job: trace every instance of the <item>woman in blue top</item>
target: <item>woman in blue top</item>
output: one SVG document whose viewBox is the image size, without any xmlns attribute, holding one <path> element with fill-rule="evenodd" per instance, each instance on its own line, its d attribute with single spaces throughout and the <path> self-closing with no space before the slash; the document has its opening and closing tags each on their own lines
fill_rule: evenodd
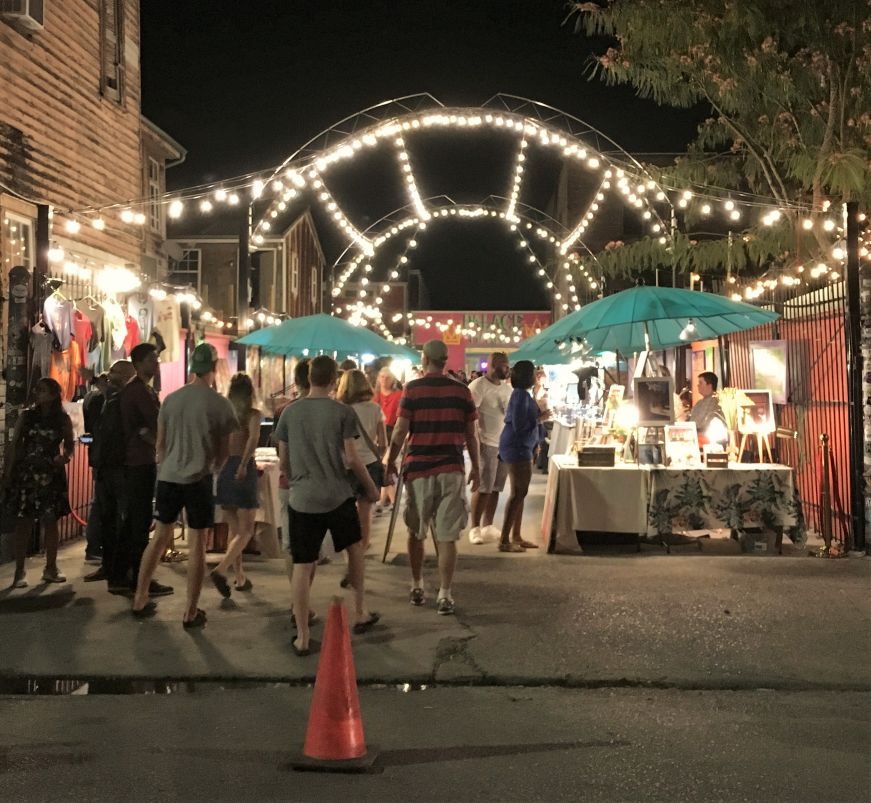
<svg viewBox="0 0 871 803">
<path fill-rule="evenodd" d="M 511 493 L 506 505 L 499 550 L 506 552 L 522 552 L 526 549 L 537 548 L 537 544 L 522 539 L 521 530 L 524 500 L 528 492 L 532 472 L 533 454 L 543 436 L 541 421 L 549 416 L 549 411 L 541 411 L 530 392 L 535 382 L 535 367 L 531 361 L 518 361 L 512 368 L 510 378 L 513 391 L 508 404 L 499 446 L 499 459 L 507 464 L 511 483 Z"/>
</svg>

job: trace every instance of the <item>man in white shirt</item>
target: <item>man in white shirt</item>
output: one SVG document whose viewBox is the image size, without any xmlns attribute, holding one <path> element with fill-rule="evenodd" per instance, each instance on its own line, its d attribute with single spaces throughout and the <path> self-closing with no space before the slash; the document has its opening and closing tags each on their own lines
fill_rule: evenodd
<svg viewBox="0 0 871 803">
<path fill-rule="evenodd" d="M 477 409 L 480 441 L 480 489 L 472 496 L 472 527 L 469 533 L 469 539 L 472 544 L 482 544 L 487 540 L 498 540 L 501 532 L 493 523 L 500 493 L 504 488 L 508 467 L 499 460 L 499 441 L 504 425 L 505 414 L 512 391 L 511 386 L 505 381 L 509 375 L 509 360 L 504 352 L 495 352 L 490 355 L 487 373 L 471 382 L 469 389 Z"/>
</svg>

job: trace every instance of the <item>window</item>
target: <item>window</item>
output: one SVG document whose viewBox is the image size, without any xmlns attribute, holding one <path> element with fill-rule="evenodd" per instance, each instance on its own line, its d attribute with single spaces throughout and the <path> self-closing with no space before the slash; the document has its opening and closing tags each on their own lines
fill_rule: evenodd
<svg viewBox="0 0 871 803">
<path fill-rule="evenodd" d="M 296 253 L 291 253 L 291 293 L 295 298 L 299 292 L 299 255 Z"/>
<path fill-rule="evenodd" d="M 181 259 L 175 260 L 171 260 L 169 280 L 171 284 L 184 285 L 190 285 L 199 292 L 201 288 L 200 280 L 201 270 L 201 249 L 185 249 L 182 253 Z"/>
<path fill-rule="evenodd" d="M 118 103 L 122 102 L 124 89 L 124 24 L 124 0 L 99 0 L 100 5 L 101 89 L 102 94 Z"/>
<path fill-rule="evenodd" d="M 3 268 L 6 275 L 12 267 L 20 265 L 32 271 L 35 263 L 34 232 L 34 220 L 7 213 L 3 215 L 2 243 L 3 249 Z"/>
<path fill-rule="evenodd" d="M 159 234 L 163 234 L 163 208 L 161 203 L 162 169 L 160 163 L 156 160 L 150 157 L 147 159 L 148 165 L 147 187 L 149 219 L 150 229 Z"/>
<path fill-rule="evenodd" d="M 316 266 L 311 268 L 311 298 L 313 311 L 318 311 L 319 291 L 318 270 Z"/>
</svg>

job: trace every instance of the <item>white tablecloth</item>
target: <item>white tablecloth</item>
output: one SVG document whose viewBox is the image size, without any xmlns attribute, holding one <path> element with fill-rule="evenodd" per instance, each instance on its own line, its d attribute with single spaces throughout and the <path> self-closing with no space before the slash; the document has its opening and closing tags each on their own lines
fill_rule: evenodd
<svg viewBox="0 0 871 803">
<path fill-rule="evenodd" d="M 546 493 L 553 501 L 545 506 L 545 516 L 548 520 L 543 525 L 543 530 L 552 532 L 553 541 L 545 536 L 545 543 L 550 543 L 550 550 L 562 553 L 581 553 L 575 531 L 643 533 L 647 528 L 649 472 L 634 465 L 609 467 L 579 467 L 575 456 L 556 455 L 551 458 Z"/>
</svg>

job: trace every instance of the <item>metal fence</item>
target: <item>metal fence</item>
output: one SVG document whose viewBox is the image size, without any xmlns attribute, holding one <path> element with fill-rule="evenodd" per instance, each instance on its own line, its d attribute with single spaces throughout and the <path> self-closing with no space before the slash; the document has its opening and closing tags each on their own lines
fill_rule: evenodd
<svg viewBox="0 0 871 803">
<path fill-rule="evenodd" d="M 829 434 L 834 464 L 832 471 L 839 499 L 833 498 L 834 535 L 840 540 L 849 527 L 851 481 L 845 327 L 846 303 L 844 282 L 839 280 L 809 291 L 806 287 L 777 286 L 760 302 L 775 309 L 782 317 L 776 322 L 729 336 L 729 385 L 741 388 L 753 388 L 755 375 L 750 346 L 753 341 L 781 340 L 786 346 L 788 386 L 786 404 L 777 405 L 777 421 L 780 426 L 798 432 L 797 439 L 775 439 L 779 461 L 794 468 L 807 523 L 820 531 L 820 434 Z"/>
</svg>

